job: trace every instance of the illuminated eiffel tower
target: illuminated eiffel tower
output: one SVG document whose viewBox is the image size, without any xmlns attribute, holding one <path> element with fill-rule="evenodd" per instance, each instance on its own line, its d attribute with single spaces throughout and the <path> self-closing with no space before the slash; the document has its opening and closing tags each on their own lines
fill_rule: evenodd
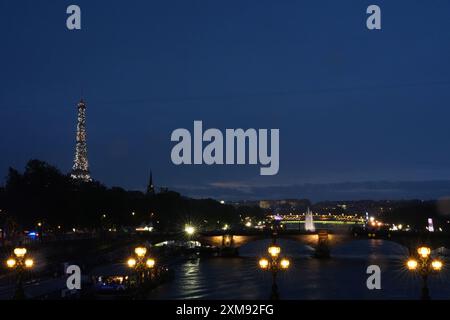
<svg viewBox="0 0 450 320">
<path fill-rule="evenodd" d="M 92 180 L 90 176 L 87 152 L 86 122 L 86 106 L 82 98 L 77 106 L 78 110 L 77 134 L 76 137 L 76 147 L 74 160 L 74 164 L 72 170 L 71 177 L 74 179 L 86 182 L 88 182 Z"/>
</svg>

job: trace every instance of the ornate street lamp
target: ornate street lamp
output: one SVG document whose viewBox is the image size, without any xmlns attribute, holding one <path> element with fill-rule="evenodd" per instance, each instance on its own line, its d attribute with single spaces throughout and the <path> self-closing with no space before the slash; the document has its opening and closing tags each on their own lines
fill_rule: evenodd
<svg viewBox="0 0 450 320">
<path fill-rule="evenodd" d="M 289 269 L 290 265 L 290 261 L 286 258 L 281 258 L 280 256 L 281 252 L 281 248 L 275 242 L 268 248 L 268 252 L 271 258 L 266 258 L 264 257 L 259 260 L 259 267 L 263 270 L 270 271 L 272 274 L 272 288 L 271 299 L 275 300 L 279 299 L 279 296 L 277 282 L 277 275 L 279 271 L 283 271 Z"/>
<path fill-rule="evenodd" d="M 134 251 L 134 257 L 130 257 L 127 262 L 128 267 L 134 270 L 136 274 L 138 287 L 140 287 L 147 274 L 147 271 L 151 271 L 156 265 L 156 259 L 147 256 L 147 247 L 136 247 Z"/>
<path fill-rule="evenodd" d="M 16 272 L 16 286 L 15 293 L 13 299 L 18 300 L 25 299 L 25 295 L 23 287 L 23 278 L 25 271 L 33 268 L 34 264 L 34 260 L 28 257 L 26 248 L 19 247 L 14 249 L 13 254 L 15 254 L 6 260 L 6 264 L 8 268 Z"/>
<path fill-rule="evenodd" d="M 417 257 L 409 259 L 406 264 L 408 269 L 413 272 L 418 273 L 422 278 L 423 283 L 422 292 L 422 300 L 429 300 L 430 298 L 428 284 L 428 277 L 441 271 L 443 266 L 443 262 L 438 259 L 432 259 L 431 254 L 431 248 L 424 246 L 422 246 L 417 249 Z"/>
</svg>

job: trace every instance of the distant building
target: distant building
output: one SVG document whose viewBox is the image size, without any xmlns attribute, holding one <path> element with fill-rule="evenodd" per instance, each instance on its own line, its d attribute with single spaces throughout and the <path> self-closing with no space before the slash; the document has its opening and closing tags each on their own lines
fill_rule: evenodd
<svg viewBox="0 0 450 320">
<path fill-rule="evenodd" d="M 279 200 L 263 200 L 259 201 L 259 207 L 264 210 L 268 210 L 275 211 L 281 214 L 288 214 L 297 211 L 305 211 L 311 204 L 309 200 L 305 199 L 283 199 Z"/>
</svg>

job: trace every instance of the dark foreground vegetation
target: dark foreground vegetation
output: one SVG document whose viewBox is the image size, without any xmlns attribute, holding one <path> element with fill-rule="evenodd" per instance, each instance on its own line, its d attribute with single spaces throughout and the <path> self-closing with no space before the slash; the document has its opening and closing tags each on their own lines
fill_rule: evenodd
<svg viewBox="0 0 450 320">
<path fill-rule="evenodd" d="M 215 229 L 226 224 L 232 225 L 240 222 L 240 215 L 249 213 L 254 214 L 263 214 L 260 210 L 253 208 L 236 208 L 211 199 L 190 199 L 172 191 L 166 191 L 153 194 L 136 191 L 128 191 L 118 187 L 109 188 L 96 181 L 90 182 L 81 182 L 71 179 L 69 175 L 63 174 L 55 167 L 38 160 L 30 160 L 23 173 L 13 168 L 9 169 L 4 187 L 0 188 L 0 203 L 1 215 L 0 228 L 7 229 L 16 229 L 32 228 L 40 224 L 52 229 L 68 230 L 84 228 L 95 229 L 119 229 L 124 226 L 153 225 L 156 230 L 163 231 L 181 231 L 185 224 L 192 223 L 207 229 Z"/>
</svg>

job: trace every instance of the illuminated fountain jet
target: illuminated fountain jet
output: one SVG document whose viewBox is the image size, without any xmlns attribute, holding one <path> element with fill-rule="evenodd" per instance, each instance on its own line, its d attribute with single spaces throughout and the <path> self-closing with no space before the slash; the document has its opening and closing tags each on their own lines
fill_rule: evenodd
<svg viewBox="0 0 450 320">
<path fill-rule="evenodd" d="M 314 232 L 315 230 L 314 222 L 313 218 L 313 214 L 309 208 L 308 209 L 305 216 L 305 230 L 310 232 Z"/>
<path fill-rule="evenodd" d="M 434 232 L 433 218 L 432 220 L 432 218 L 428 218 L 428 225 L 427 230 L 430 232 Z"/>
</svg>

